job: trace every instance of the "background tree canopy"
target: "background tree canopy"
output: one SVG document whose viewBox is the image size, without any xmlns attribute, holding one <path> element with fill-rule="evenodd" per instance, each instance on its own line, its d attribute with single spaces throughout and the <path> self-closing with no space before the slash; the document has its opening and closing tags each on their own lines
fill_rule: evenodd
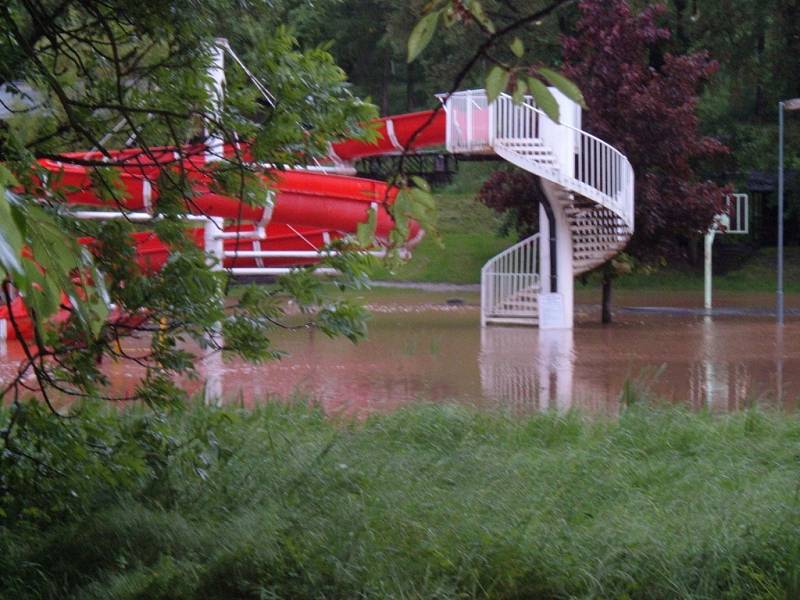
<svg viewBox="0 0 800 600">
<path fill-rule="evenodd" d="M 698 104 L 701 132 L 716 137 L 732 150 L 727 170 L 773 168 L 777 100 L 800 96 L 800 13 L 794 0 L 702 0 L 631 0 L 630 5 L 636 12 L 659 3 L 666 9 L 656 23 L 673 31 L 672 37 L 660 46 L 660 53 L 689 54 L 704 49 L 720 66 L 706 84 Z M 476 39 L 477 28 L 469 23 L 464 29 L 439 30 L 424 53 L 414 63 L 407 64 L 405 41 L 427 5 L 424 1 L 396 2 L 389 0 L 325 0 L 311 4 L 298 0 L 285 0 L 272 16 L 288 24 L 304 44 L 330 43 L 329 49 L 349 75 L 357 93 L 371 97 L 385 115 L 433 105 L 433 93 L 445 91 L 448 82 L 474 51 L 474 45 L 464 41 Z M 558 65 L 562 59 L 560 36 L 575 34 L 580 14 L 577 2 L 569 2 L 551 18 L 544 19 L 515 32 L 524 43 L 527 60 L 533 64 Z M 482 3 L 487 14 L 500 26 L 549 3 L 512 0 L 491 0 Z M 493 63 L 483 58 L 463 86 L 480 87 Z M 499 58 L 511 58 L 510 48 L 497 48 Z M 787 158 L 791 164 L 800 165 L 796 151 Z"/>
</svg>

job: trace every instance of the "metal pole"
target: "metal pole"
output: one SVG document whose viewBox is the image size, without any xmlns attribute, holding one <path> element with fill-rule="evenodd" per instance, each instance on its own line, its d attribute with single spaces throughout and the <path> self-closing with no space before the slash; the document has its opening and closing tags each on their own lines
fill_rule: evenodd
<svg viewBox="0 0 800 600">
<path fill-rule="evenodd" d="M 776 301 L 777 325 L 783 325 L 784 321 L 784 300 L 783 283 L 784 275 L 783 271 L 784 237 L 784 225 L 783 221 L 784 203 L 784 102 L 779 102 L 779 153 L 778 188 L 777 251 L 777 282 Z"/>
<path fill-rule="evenodd" d="M 224 140 L 218 131 L 211 133 L 216 121 L 221 120 L 225 90 L 224 51 L 227 41 L 218 37 L 211 49 L 211 62 L 209 66 L 210 86 L 210 122 L 206 124 L 206 149 L 205 161 L 208 163 L 222 160 L 224 156 Z M 221 348 L 223 344 L 222 335 L 222 322 L 215 322 L 208 335 L 208 342 L 203 359 L 206 380 L 204 390 L 204 401 L 208 404 L 221 402 L 223 391 L 223 379 Z M 204 226 L 204 247 L 211 271 L 219 271 L 223 270 L 224 252 L 224 242 L 219 235 L 224 229 L 224 219 L 217 217 L 209 217 Z M 221 287 L 217 290 L 221 309 L 225 306 L 222 288 L 222 281 L 218 280 L 217 285 Z"/>
<path fill-rule="evenodd" d="M 225 86 L 225 53 L 224 49 L 227 44 L 227 40 L 223 38 L 216 38 L 214 45 L 210 48 L 211 54 L 211 63 L 208 74 L 210 78 L 209 87 L 210 101 L 210 122 L 206 126 L 206 162 L 218 161 L 224 158 L 224 139 L 218 131 L 211 134 L 212 127 L 219 124 L 213 122 L 221 120 Z"/>
<path fill-rule="evenodd" d="M 712 225 L 712 228 L 705 234 L 704 241 L 704 310 L 709 315 L 712 307 L 712 275 L 713 269 L 712 250 L 716 231 L 715 229 L 716 225 Z"/>
</svg>

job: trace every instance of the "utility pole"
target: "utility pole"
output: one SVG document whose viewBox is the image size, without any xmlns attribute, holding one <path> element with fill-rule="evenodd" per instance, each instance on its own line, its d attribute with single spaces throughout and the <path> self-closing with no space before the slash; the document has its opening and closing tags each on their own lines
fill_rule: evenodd
<svg viewBox="0 0 800 600">
<path fill-rule="evenodd" d="M 777 268 L 776 301 L 777 324 L 782 326 L 784 322 L 784 110 L 792 111 L 800 110 L 800 97 L 779 102 L 779 137 L 778 160 L 779 164 L 778 173 L 778 204 L 777 227 Z"/>
</svg>

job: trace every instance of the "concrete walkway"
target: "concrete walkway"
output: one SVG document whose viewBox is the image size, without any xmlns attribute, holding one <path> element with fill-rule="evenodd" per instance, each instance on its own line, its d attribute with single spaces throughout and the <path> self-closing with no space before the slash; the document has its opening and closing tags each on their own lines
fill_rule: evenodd
<svg viewBox="0 0 800 600">
<path fill-rule="evenodd" d="M 627 306 L 623 306 L 614 310 L 626 313 L 653 314 L 663 314 L 679 316 L 755 316 L 772 317 L 776 316 L 776 309 L 758 307 L 733 307 L 713 308 L 709 310 L 702 308 L 668 307 L 654 306 L 639 306 L 635 307 Z M 794 308 L 785 308 L 784 312 L 786 316 L 800 316 L 800 309 Z"/>
<path fill-rule="evenodd" d="M 372 281 L 371 286 L 378 288 L 388 288 L 415 289 L 430 292 L 480 292 L 480 284 L 462 284 L 442 283 L 420 282 L 404 282 L 382 281 Z"/>
</svg>

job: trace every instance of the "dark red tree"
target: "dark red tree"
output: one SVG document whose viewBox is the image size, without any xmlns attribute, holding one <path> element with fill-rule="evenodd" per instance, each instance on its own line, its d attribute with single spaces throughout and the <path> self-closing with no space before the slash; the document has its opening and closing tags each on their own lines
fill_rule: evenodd
<svg viewBox="0 0 800 600">
<path fill-rule="evenodd" d="M 583 117 L 583 128 L 616 147 L 629 158 L 636 174 L 636 233 L 628 248 L 631 254 L 643 260 L 684 255 L 686 240 L 706 230 L 721 210 L 726 190 L 712 182 L 699 180 L 695 168 L 698 162 L 715 158 L 728 151 L 718 140 L 700 134 L 697 112 L 698 96 L 703 85 L 718 67 L 706 52 L 676 55 L 663 51 L 671 32 L 657 23 L 666 10 L 662 5 L 654 5 L 636 14 L 625 0 L 583 0 L 578 7 L 581 15 L 574 35 L 563 38 L 564 73 L 577 83 L 584 95 L 588 108 Z"/>
<path fill-rule="evenodd" d="M 504 170 L 493 172 L 480 189 L 478 197 L 481 202 L 488 207 L 504 215 L 501 233 L 506 234 L 515 232 L 520 240 L 536 233 L 539 229 L 539 209 L 538 205 L 542 195 L 535 176 L 526 171 L 516 169 L 509 171 Z"/>
</svg>

